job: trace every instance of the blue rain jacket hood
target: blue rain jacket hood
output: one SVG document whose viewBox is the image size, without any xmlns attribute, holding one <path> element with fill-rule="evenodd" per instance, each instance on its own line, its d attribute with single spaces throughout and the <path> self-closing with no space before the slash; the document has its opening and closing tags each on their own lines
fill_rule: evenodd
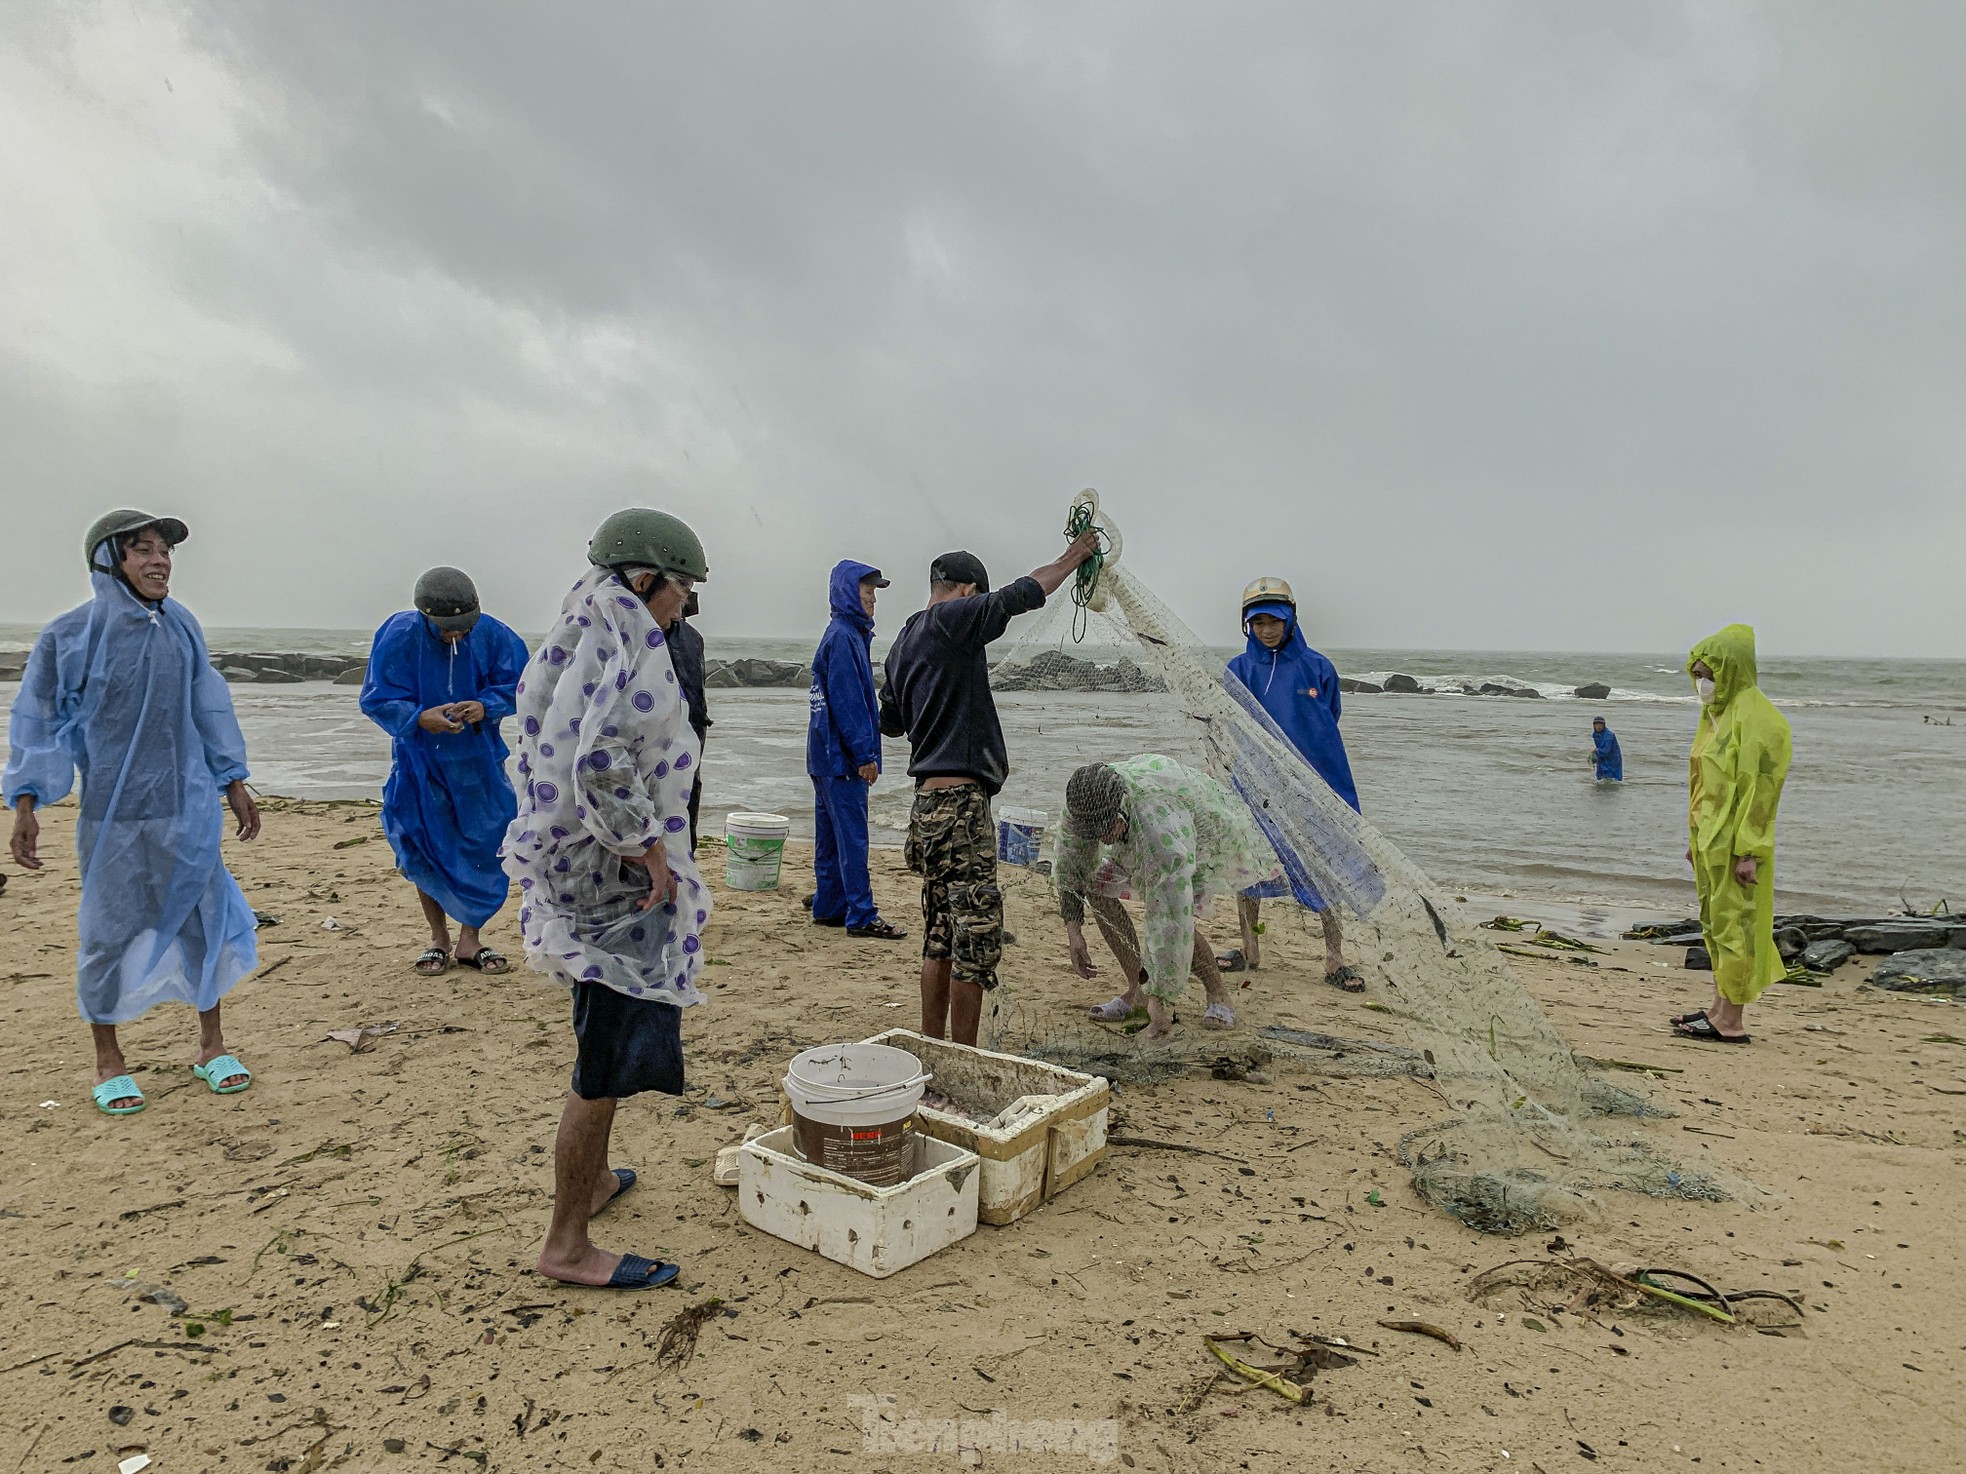
<svg viewBox="0 0 1966 1474">
<path fill-rule="evenodd" d="M 1599 779 L 1623 781 L 1621 748 L 1615 735 L 1607 726 L 1601 733 L 1593 729 L 1593 746 L 1596 763 L 1595 775 Z"/>
<path fill-rule="evenodd" d="M 881 762 L 881 739 L 878 707 L 871 660 L 874 621 L 861 605 L 861 580 L 878 575 L 878 568 L 849 559 L 835 565 L 829 580 L 830 622 L 813 657 L 806 768 L 812 777 L 843 777 L 855 775 L 861 766 Z"/>
<path fill-rule="evenodd" d="M 517 686 L 529 657 L 524 641 L 501 621 L 485 614 L 456 645 L 445 645 L 426 616 L 412 609 L 391 616 L 376 632 L 360 697 L 361 708 L 392 738 L 392 770 L 384 790 L 382 821 L 401 873 L 460 923 L 480 928 L 498 912 L 508 895 L 509 881 L 499 859 L 499 846 L 517 811 L 517 799 L 506 772 L 507 750 L 500 724 L 515 711 Z M 469 700 L 483 704 L 486 718 L 457 733 L 430 733 L 418 723 L 423 710 Z"/>
<path fill-rule="evenodd" d="M 1252 605 L 1243 615 L 1247 643 L 1245 653 L 1231 662 L 1227 673 L 1241 683 L 1276 723 L 1286 737 L 1334 792 L 1356 811 L 1361 807 L 1339 727 L 1341 704 L 1338 672 L 1328 659 L 1310 647 L 1301 630 L 1295 610 L 1287 603 L 1269 602 Z M 1274 652 L 1249 631 L 1249 619 L 1263 613 L 1285 620 L 1288 627 L 1287 638 Z"/>
<path fill-rule="evenodd" d="M 81 775 L 77 844 L 82 889 L 77 958 L 77 1001 L 84 1020 L 111 1025 L 130 1023 L 159 1003 L 179 1000 L 201 1011 L 212 1008 L 257 964 L 254 914 L 221 858 L 223 788 L 248 776 L 244 742 L 225 683 L 211 665 L 200 625 L 187 609 L 169 597 L 154 606 L 138 598 L 115 574 L 99 568 L 91 574 L 94 598 L 50 622 L 35 643 L 9 718 L 9 757 L 0 786 L 7 806 L 30 794 L 42 807 L 66 798 Z"/>
</svg>

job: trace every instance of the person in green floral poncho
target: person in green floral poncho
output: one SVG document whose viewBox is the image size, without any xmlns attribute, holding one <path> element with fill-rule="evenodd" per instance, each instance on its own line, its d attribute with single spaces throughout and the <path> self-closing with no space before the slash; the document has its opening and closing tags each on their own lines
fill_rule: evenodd
<svg viewBox="0 0 1966 1474">
<path fill-rule="evenodd" d="M 1235 897 L 1249 887 L 1278 877 L 1275 853 L 1257 830 L 1244 804 L 1216 781 L 1159 754 L 1145 754 L 1114 764 L 1091 764 L 1077 770 L 1068 783 L 1063 831 L 1055 873 L 1074 970 L 1083 978 L 1097 977 L 1082 929 L 1088 897 L 1095 921 L 1129 982 L 1126 992 L 1089 1011 L 1097 1022 L 1123 1022 L 1145 1000 L 1150 1019 L 1144 1038 L 1167 1035 L 1175 1021 L 1168 1007 L 1181 997 L 1191 971 L 1201 976 L 1209 1000 L 1201 1022 L 1204 1028 L 1231 1029 L 1236 1022 L 1212 949 L 1197 927 L 1197 915 L 1217 896 Z M 1121 903 L 1136 898 L 1145 906 L 1144 943 Z"/>
</svg>

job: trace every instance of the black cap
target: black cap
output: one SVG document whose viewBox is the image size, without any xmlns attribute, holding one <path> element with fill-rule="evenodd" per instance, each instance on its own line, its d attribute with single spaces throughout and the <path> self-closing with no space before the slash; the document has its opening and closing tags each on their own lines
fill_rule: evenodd
<svg viewBox="0 0 1966 1474">
<path fill-rule="evenodd" d="M 966 551 L 954 551 L 940 556 L 931 564 L 930 581 L 957 584 L 974 584 L 979 592 L 990 592 L 990 585 L 987 572 L 981 560 Z"/>
<path fill-rule="evenodd" d="M 878 568 L 863 576 L 860 582 L 864 584 L 872 583 L 875 588 L 885 589 L 891 586 L 891 581 L 886 579 Z"/>
<path fill-rule="evenodd" d="M 480 614 L 477 591 L 469 577 L 458 569 L 440 566 L 427 571 L 418 579 L 414 593 L 415 607 L 439 629 L 448 632 L 469 632 L 478 621 Z"/>
</svg>

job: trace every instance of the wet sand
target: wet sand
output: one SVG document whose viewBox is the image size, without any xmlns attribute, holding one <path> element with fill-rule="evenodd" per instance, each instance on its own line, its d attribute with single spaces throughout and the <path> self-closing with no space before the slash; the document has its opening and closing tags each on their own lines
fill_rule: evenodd
<svg viewBox="0 0 1966 1474">
<path fill-rule="evenodd" d="M 1662 1015 L 1704 1002 L 1705 982 L 1665 949 L 1619 944 L 1594 967 L 1519 961 L 1523 978 L 1580 1053 L 1670 1067 L 1646 1087 L 1679 1115 L 1650 1129 L 1682 1160 L 1719 1162 L 1774 1193 L 1766 1203 L 1696 1204 L 1611 1194 L 1593 1220 L 1564 1227 L 1567 1255 L 1692 1270 L 1728 1289 L 1779 1288 L 1808 1305 L 1802 1329 L 1774 1337 L 1673 1313 L 1586 1315 L 1466 1296 L 1473 1273 L 1515 1258 L 1550 1258 L 1549 1238 L 1484 1238 L 1418 1202 L 1390 1151 L 1401 1131 L 1439 1116 L 1439 1099 L 1421 1081 L 1277 1075 L 1269 1085 L 1191 1077 L 1118 1091 L 1112 1130 L 1223 1154 L 1113 1147 L 1099 1172 L 1016 1226 L 992 1229 L 880 1282 L 744 1227 L 708 1174 L 716 1148 L 777 1117 L 776 1076 L 798 1048 L 916 1023 L 916 945 L 858 942 L 805 924 L 801 852 L 776 893 L 718 896 L 707 1005 L 684 1022 L 691 1092 L 623 1103 L 615 1157 L 643 1181 L 596 1224 L 601 1243 L 682 1260 L 682 1287 L 637 1295 L 570 1289 L 531 1273 L 551 1194 L 551 1144 L 573 1049 L 564 995 L 527 974 L 413 976 L 423 931 L 370 808 L 274 804 L 261 841 L 227 849 L 254 905 L 281 918 L 262 933 L 262 970 L 227 1003 L 228 1042 L 259 1074 L 249 1094 L 219 1099 L 190 1076 L 193 1018 L 168 1008 L 125 1031 L 147 1112 L 112 1121 L 90 1107 L 88 1038 L 73 1009 L 73 805 L 46 812 L 44 873 L 14 873 L 0 903 L 6 1037 L 0 1044 L 0 1400 L 0 1470 L 104 1470 L 139 1449 L 161 1470 L 490 1469 L 1071 1469 L 1087 1456 L 865 1450 L 865 1397 L 923 1419 L 1077 1420 L 1139 1470 L 1556 1470 L 1582 1467 L 1947 1470 L 1965 1445 L 1966 1279 L 1956 1248 L 1966 1180 L 1966 1025 L 1957 1008 L 1857 990 L 1865 969 L 1847 966 L 1823 990 L 1779 987 L 1750 1016 L 1758 1041 L 1744 1050 L 1675 1042 Z M 1318 1377 L 1310 1407 L 1219 1382 L 1201 1336 L 1226 1330 L 1339 1336 L 1380 1354 Z M 1295 990 L 1334 1034 L 1398 1041 L 1396 1021 L 1318 983 L 1306 937 L 1282 926 L 1243 1000 Z M 1067 973 L 1061 934 L 1029 887 L 1012 887 L 1007 975 L 1063 1010 L 1110 994 Z M 725 1301 L 680 1372 L 655 1363 L 664 1322 L 712 1296 Z M 916 929 L 914 881 L 882 851 L 875 886 L 887 915 Z M 332 1029 L 398 1023 L 362 1054 L 323 1037 Z M 1402 1316 L 1447 1327 L 1465 1350 L 1378 1326 Z M 512 948 L 515 929 L 501 918 L 487 939 Z"/>
</svg>

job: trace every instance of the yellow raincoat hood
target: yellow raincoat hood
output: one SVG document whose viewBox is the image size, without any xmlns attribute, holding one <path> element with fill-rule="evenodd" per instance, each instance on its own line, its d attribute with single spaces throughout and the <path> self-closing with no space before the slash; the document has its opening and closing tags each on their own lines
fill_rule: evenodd
<svg viewBox="0 0 1966 1474">
<path fill-rule="evenodd" d="M 1757 687 L 1758 677 L 1754 632 L 1751 626 L 1736 623 L 1695 645 L 1689 655 L 1685 669 L 1690 676 L 1693 664 L 1704 662 L 1712 672 L 1716 687 L 1714 707 L 1723 710 L 1732 704 L 1742 690 Z"/>
<path fill-rule="evenodd" d="M 1747 1003 L 1786 972 L 1772 935 L 1776 811 L 1791 761 L 1790 723 L 1758 688 L 1754 631 L 1737 623 L 1698 643 L 1688 655 L 1687 669 L 1703 661 L 1712 672 L 1716 690 L 1713 702 L 1702 710 L 1692 749 L 1689 776 L 1689 838 L 1700 899 L 1702 923 L 1719 993 L 1732 1002 Z M 1760 871 L 1755 886 L 1742 886 L 1733 874 L 1734 861 L 1751 856 Z"/>
</svg>

